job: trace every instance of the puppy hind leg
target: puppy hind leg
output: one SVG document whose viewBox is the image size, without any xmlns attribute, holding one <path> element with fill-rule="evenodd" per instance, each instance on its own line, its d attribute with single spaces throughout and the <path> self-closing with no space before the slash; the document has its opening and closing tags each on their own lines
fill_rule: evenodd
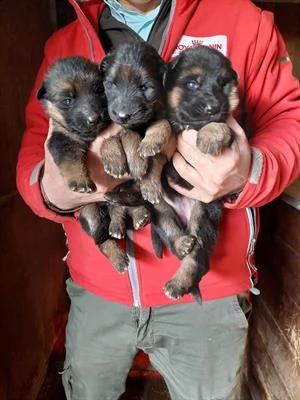
<svg viewBox="0 0 300 400">
<path fill-rule="evenodd" d="M 161 241 L 166 244 L 171 251 L 180 259 L 186 256 L 192 250 L 196 240 L 194 236 L 186 234 L 185 230 L 179 218 L 176 213 L 170 205 L 162 199 L 160 203 L 153 205 L 152 219 L 152 223 L 153 237 L 160 238 Z"/>
<path fill-rule="evenodd" d="M 80 211 L 79 221 L 83 230 L 90 236 L 91 236 L 101 252 L 109 259 L 118 272 L 124 272 L 128 268 L 129 260 L 127 255 L 119 246 L 116 240 L 110 237 L 109 232 L 109 226 L 111 221 L 109 209 L 108 205 L 103 202 L 97 202 L 82 207 Z"/>
<path fill-rule="evenodd" d="M 115 238 L 118 239 L 124 238 L 126 233 L 126 227 L 127 217 L 126 208 L 124 207 L 119 206 L 109 205 L 108 209 L 109 209 L 110 220 L 109 227 L 109 235 Z"/>
<path fill-rule="evenodd" d="M 133 226 L 135 230 L 141 229 L 151 222 L 151 212 L 149 208 L 145 205 L 140 205 L 142 206 L 133 207 L 129 207 L 128 209 L 128 213 L 132 219 Z"/>
<path fill-rule="evenodd" d="M 111 238 L 112 239 L 108 239 L 99 245 L 99 247 L 103 254 L 110 260 L 112 264 L 119 273 L 123 273 L 124 272 L 128 269 L 129 261 L 128 255 L 126 254 L 124 250 L 121 249 L 116 240 Z"/>
</svg>

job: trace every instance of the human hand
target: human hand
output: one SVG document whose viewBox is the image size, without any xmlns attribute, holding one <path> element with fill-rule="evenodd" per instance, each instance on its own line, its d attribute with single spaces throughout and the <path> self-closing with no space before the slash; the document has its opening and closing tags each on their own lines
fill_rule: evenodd
<svg viewBox="0 0 300 400">
<path fill-rule="evenodd" d="M 185 196 L 208 203 L 214 200 L 238 191 L 243 188 L 247 180 L 251 162 L 251 149 L 243 129 L 241 128 L 233 117 L 229 117 L 227 123 L 234 133 L 234 140 L 231 146 L 220 154 L 215 156 L 208 154 L 203 154 L 196 146 L 196 140 L 197 132 L 194 130 L 186 130 L 178 137 L 177 148 L 172 160 L 175 168 L 181 177 L 195 187 L 191 190 L 184 189 L 179 186 L 169 182 L 172 187 L 179 193 Z"/>
<path fill-rule="evenodd" d="M 58 168 L 53 159 L 47 147 L 47 143 L 52 133 L 52 123 L 50 119 L 48 135 L 45 144 L 45 156 L 44 171 L 41 183 L 44 192 L 49 201 L 55 206 L 62 210 L 67 210 L 76 208 L 86 204 L 98 201 L 102 201 L 106 192 L 114 189 L 114 187 L 124 180 L 114 178 L 105 173 L 100 156 L 100 148 L 102 143 L 105 138 L 115 135 L 120 131 L 120 126 L 116 124 L 111 124 L 109 127 L 102 131 L 92 143 L 87 158 L 87 164 L 91 179 L 93 180 L 96 185 L 97 189 L 94 193 L 80 193 L 70 190 L 60 173 Z"/>
</svg>

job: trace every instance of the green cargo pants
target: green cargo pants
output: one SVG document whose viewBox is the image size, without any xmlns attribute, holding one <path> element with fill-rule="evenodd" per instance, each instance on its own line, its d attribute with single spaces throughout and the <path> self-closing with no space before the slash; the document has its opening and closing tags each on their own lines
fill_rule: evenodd
<svg viewBox="0 0 300 400">
<path fill-rule="evenodd" d="M 63 374 L 63 384 L 68 400 L 117 400 L 125 389 L 125 382 L 135 355 L 140 348 L 148 354 L 152 364 L 164 378 L 171 396 L 172 400 L 222 400 L 241 399 L 237 393 L 247 333 L 247 320 L 240 307 L 236 296 L 206 302 L 201 306 L 196 303 L 180 304 L 142 309 L 135 307 L 129 308 L 119 304 L 106 301 L 85 290 L 69 279 L 66 284 L 71 301 L 71 305 L 66 333 L 66 359 Z"/>
</svg>

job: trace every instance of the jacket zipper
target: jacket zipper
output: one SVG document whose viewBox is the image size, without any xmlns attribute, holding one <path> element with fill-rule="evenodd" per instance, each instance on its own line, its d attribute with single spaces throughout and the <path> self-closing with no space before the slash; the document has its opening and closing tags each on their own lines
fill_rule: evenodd
<svg viewBox="0 0 300 400">
<path fill-rule="evenodd" d="M 95 61 L 94 49 L 91 36 L 89 35 L 87 27 L 85 25 L 83 18 L 85 19 L 86 17 L 85 15 L 76 1 L 75 0 L 74 5 L 78 10 L 81 16 L 82 17 L 78 16 L 82 27 L 83 27 L 84 31 L 88 41 L 90 50 L 91 58 L 91 59 L 94 63 Z"/>
<path fill-rule="evenodd" d="M 250 279 L 252 286 L 250 290 L 252 294 L 259 295 L 260 293 L 259 289 L 255 287 L 256 281 L 256 277 L 257 269 L 253 262 L 252 263 L 255 248 L 256 240 L 256 209 L 254 208 L 246 208 L 247 215 L 249 224 L 250 233 L 247 251 L 247 256 L 246 260 L 248 268 L 250 275 Z"/>
<path fill-rule="evenodd" d="M 159 50 L 158 51 L 159 54 L 162 55 L 163 49 L 164 49 L 167 35 L 168 32 L 170 27 L 173 15 L 175 11 L 176 3 L 176 1 L 173 1 L 171 5 L 171 8 L 167 25 L 162 35 L 162 38 Z"/>
<path fill-rule="evenodd" d="M 133 303 L 134 307 L 139 307 L 141 303 L 140 300 L 139 282 L 138 278 L 136 260 L 134 254 L 134 253 L 133 231 L 129 228 L 127 231 L 126 245 L 126 249 L 129 260 L 128 272 L 129 276 L 129 280 L 132 292 L 133 298 Z"/>
</svg>

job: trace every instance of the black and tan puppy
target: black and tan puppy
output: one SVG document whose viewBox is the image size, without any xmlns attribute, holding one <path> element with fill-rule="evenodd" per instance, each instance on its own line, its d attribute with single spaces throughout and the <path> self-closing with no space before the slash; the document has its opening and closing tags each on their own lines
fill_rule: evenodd
<svg viewBox="0 0 300 400">
<path fill-rule="evenodd" d="M 108 112 L 111 120 L 122 126 L 120 134 L 104 141 L 101 150 L 101 156 L 106 172 L 118 178 L 128 172 L 134 180 L 139 181 L 141 191 L 143 198 L 151 203 L 159 202 L 162 192 L 160 179 L 163 166 L 166 162 L 168 154 L 172 154 L 175 149 L 176 142 L 169 123 L 166 118 L 165 94 L 164 93 L 163 82 L 166 70 L 165 64 L 154 48 L 145 42 L 139 42 L 119 46 L 105 57 L 99 67 L 104 76 L 104 83 L 108 106 Z"/>
<path fill-rule="evenodd" d="M 233 69 L 229 60 L 217 50 L 203 46 L 181 52 L 169 65 L 169 70 L 166 77 L 166 88 L 168 95 L 168 101 L 169 119 L 176 134 L 180 133 L 187 127 L 198 131 L 196 145 L 203 153 L 217 155 L 230 146 L 234 138 L 233 133 L 225 122 L 230 114 L 238 106 L 237 74 Z M 216 242 L 223 205 L 222 199 L 207 204 L 199 201 L 188 200 L 193 202 L 191 214 L 186 224 L 186 233 L 197 238 L 196 243 L 190 252 L 183 258 L 181 266 L 173 278 L 165 285 L 164 290 L 168 297 L 176 299 L 190 292 L 197 297 L 199 281 L 208 272 L 210 256 Z M 173 233 L 168 220 L 160 213 L 157 221 L 159 236 L 165 243 L 169 243 Z M 163 176 L 188 189 L 193 188 L 190 184 L 182 179 L 175 170 L 171 163 L 167 163 Z M 166 181 L 165 186 L 167 196 L 170 202 L 177 204 L 183 201 L 183 197 L 169 187 Z"/>
<path fill-rule="evenodd" d="M 87 152 L 91 143 L 99 133 L 110 122 L 107 110 L 107 103 L 103 83 L 103 78 L 97 64 L 81 57 L 68 57 L 57 61 L 51 66 L 37 95 L 47 113 L 53 119 L 53 132 L 47 144 L 49 150 L 63 177 L 71 190 L 86 193 L 96 191 L 96 186 L 89 176 L 86 161 Z M 115 207 L 105 202 L 99 202 L 81 207 L 79 220 L 84 230 L 92 237 L 103 253 L 107 256 L 118 271 L 123 272 L 128 267 L 128 257 L 115 238 L 119 239 L 125 235 L 129 215 L 136 230 L 148 223 L 150 218 L 150 213 L 144 205 L 137 207 L 137 202 L 141 203 L 143 199 L 138 191 L 135 191 L 131 185 L 132 192 L 130 197 L 127 197 L 127 204 L 135 207 Z"/>
<path fill-rule="evenodd" d="M 109 120 L 107 110 L 107 104 L 103 84 L 103 80 L 96 64 L 82 57 L 67 57 L 56 62 L 51 66 L 37 95 L 47 113 L 53 119 L 53 132 L 47 144 L 48 148 L 64 179 L 71 190 L 79 192 L 92 192 L 96 190 L 96 186 L 89 176 L 86 164 L 86 156 L 90 145 L 100 131 L 108 125 Z"/>
<path fill-rule="evenodd" d="M 111 119 L 122 126 L 120 134 L 104 141 L 101 150 L 101 157 L 106 171 L 110 174 L 118 177 L 126 173 L 130 173 L 140 190 L 143 198 L 154 206 L 149 205 L 151 212 L 151 219 L 157 220 L 162 213 L 168 222 L 169 229 L 173 232 L 169 242 L 169 246 L 179 258 L 184 257 L 191 249 L 195 241 L 194 237 L 186 234 L 178 217 L 172 208 L 162 198 L 161 172 L 166 162 L 174 152 L 176 147 L 176 139 L 166 118 L 166 103 L 164 87 L 164 82 L 166 67 L 162 59 L 153 47 L 146 43 L 125 44 L 120 46 L 106 56 L 99 67 L 104 75 L 104 83 L 108 104 L 108 111 Z M 128 201 L 131 197 L 130 192 L 132 188 L 123 188 L 122 191 L 107 193 L 105 197 L 107 201 L 120 206 L 131 205 Z M 154 249 L 157 256 L 161 257 L 162 253 L 161 241 L 156 231 L 152 228 L 152 236 Z M 152 226 L 160 230 L 159 223 Z"/>
</svg>

